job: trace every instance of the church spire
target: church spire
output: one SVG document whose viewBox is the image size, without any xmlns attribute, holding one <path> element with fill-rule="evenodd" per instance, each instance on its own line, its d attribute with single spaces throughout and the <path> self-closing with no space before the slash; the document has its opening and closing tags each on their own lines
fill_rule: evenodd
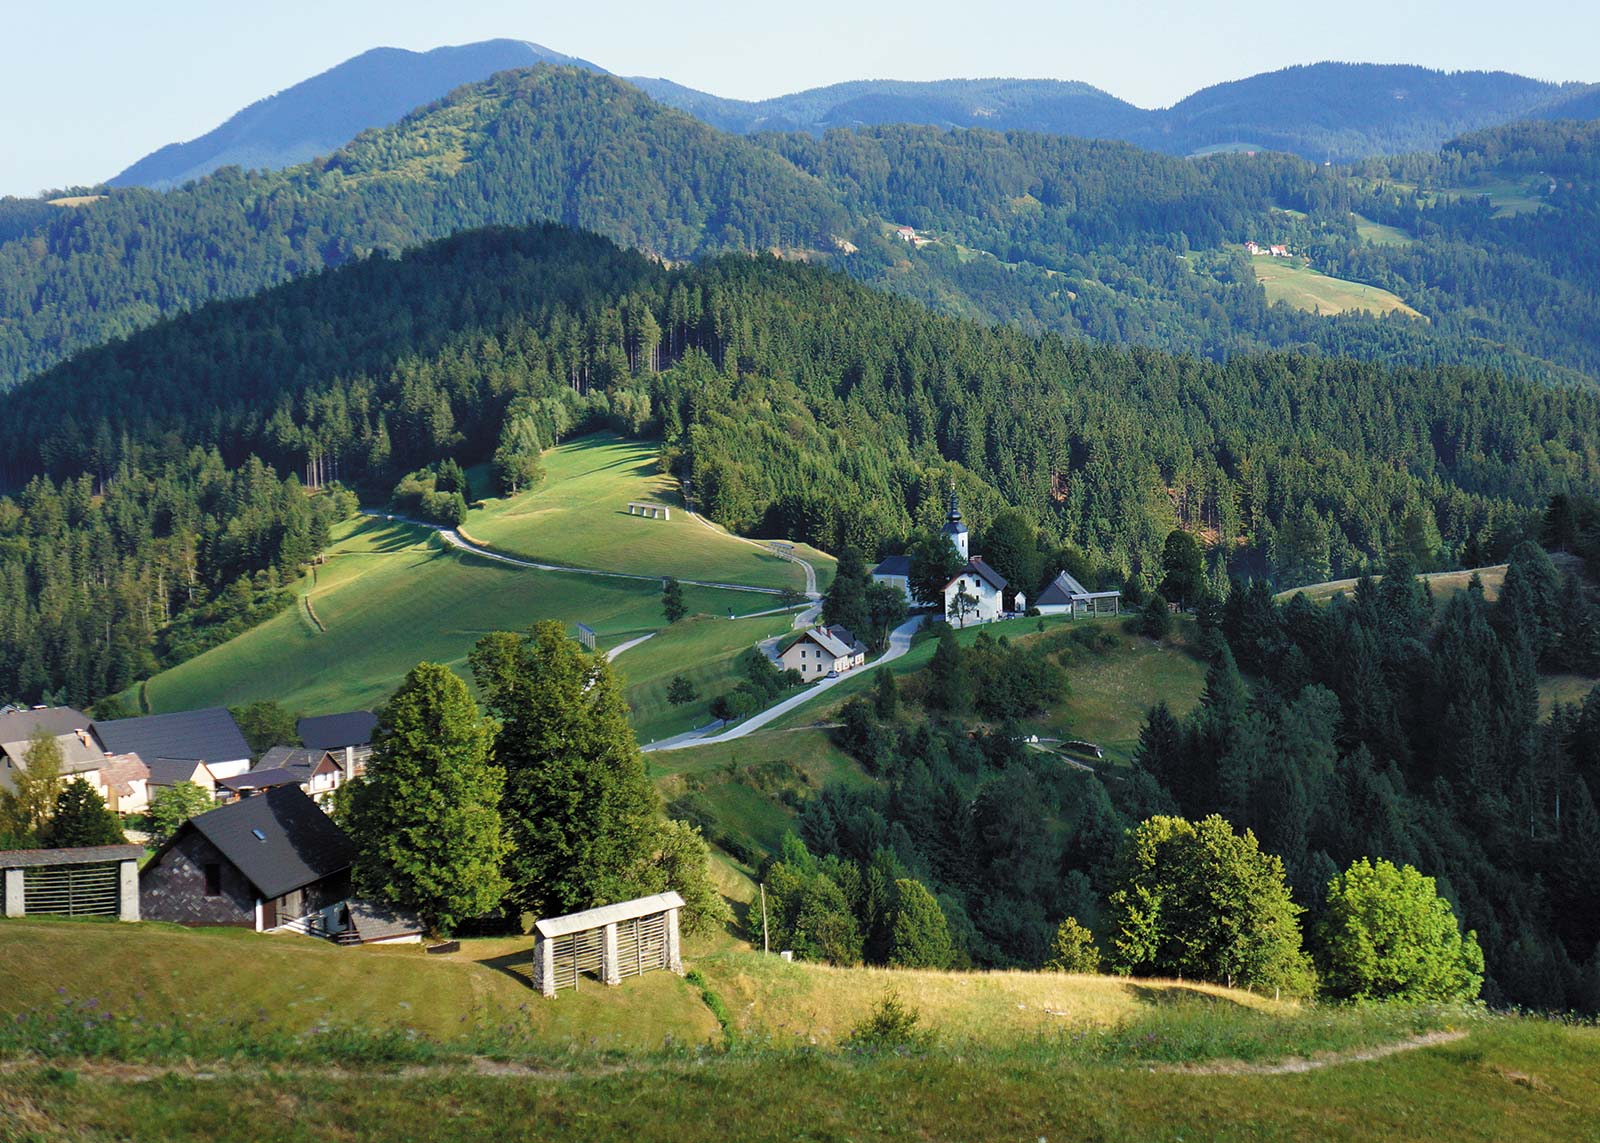
<svg viewBox="0 0 1600 1143">
<path fill-rule="evenodd" d="M 941 531 L 951 543 L 963 561 L 969 560 L 969 547 L 968 530 L 963 522 L 955 491 L 952 484 L 946 525 Z"/>
</svg>

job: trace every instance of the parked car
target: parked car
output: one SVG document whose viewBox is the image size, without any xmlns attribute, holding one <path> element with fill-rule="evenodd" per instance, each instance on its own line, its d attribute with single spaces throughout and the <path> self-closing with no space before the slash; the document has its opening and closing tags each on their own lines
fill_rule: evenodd
<svg viewBox="0 0 1600 1143">
<path fill-rule="evenodd" d="M 825 677 L 827 679 L 836 679 L 840 677 L 840 673 L 836 670 L 830 670 Z"/>
</svg>

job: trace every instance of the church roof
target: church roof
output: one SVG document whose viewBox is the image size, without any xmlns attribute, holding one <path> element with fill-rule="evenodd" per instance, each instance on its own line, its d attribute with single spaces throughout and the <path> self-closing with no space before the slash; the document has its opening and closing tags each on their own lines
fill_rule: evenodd
<svg viewBox="0 0 1600 1143">
<path fill-rule="evenodd" d="M 895 576 L 904 577 L 909 576 L 911 560 L 909 556 L 903 555 L 888 556 L 872 569 L 870 574 L 874 576 Z"/>
</svg>

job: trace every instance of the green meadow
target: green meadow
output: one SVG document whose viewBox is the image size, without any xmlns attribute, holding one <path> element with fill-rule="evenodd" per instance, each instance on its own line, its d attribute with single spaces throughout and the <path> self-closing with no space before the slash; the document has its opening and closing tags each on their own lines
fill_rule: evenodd
<svg viewBox="0 0 1600 1143">
<path fill-rule="evenodd" d="M 386 698 L 418 660 L 442 661 L 465 674 L 466 657 L 479 636 L 496 629 L 522 629 L 543 618 L 592 626 L 603 649 L 665 627 L 657 583 L 523 569 L 451 550 L 430 530 L 398 522 L 364 518 L 341 525 L 322 565 L 299 583 L 296 605 L 267 622 L 148 681 L 143 698 L 149 710 L 156 713 L 273 698 L 292 711 L 315 713 L 367 707 Z M 771 597 L 687 586 L 684 593 L 691 612 L 722 616 Z"/>
<path fill-rule="evenodd" d="M 1328 276 L 1300 263 L 1295 259 L 1260 257 L 1251 260 L 1257 280 L 1263 285 L 1269 303 L 1284 302 L 1294 308 L 1328 316 L 1351 310 L 1363 310 L 1379 316 L 1395 311 L 1418 319 L 1423 316 L 1393 293 L 1378 287 Z"/>
<path fill-rule="evenodd" d="M 608 433 L 597 433 L 568 441 L 544 453 L 546 478 L 537 489 L 512 497 L 488 500 L 470 512 L 462 533 L 482 544 L 507 553 L 555 564 L 801 591 L 805 587 L 803 569 L 764 548 L 686 513 L 674 479 L 661 471 L 655 443 L 626 440 Z M 831 576 L 832 558 L 802 545 L 797 551 L 816 565 L 821 590 Z M 670 520 L 652 519 L 627 514 L 628 502 L 656 504 L 670 509 Z"/>
</svg>

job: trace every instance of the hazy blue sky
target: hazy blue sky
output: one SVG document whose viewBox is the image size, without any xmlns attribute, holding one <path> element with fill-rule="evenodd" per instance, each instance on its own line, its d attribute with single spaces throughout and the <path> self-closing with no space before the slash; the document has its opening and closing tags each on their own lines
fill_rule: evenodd
<svg viewBox="0 0 1600 1143">
<path fill-rule="evenodd" d="M 779 5 L 728 0 L 586 0 L 553 4 L 497 0 L 279 0 L 246 4 L 191 0 L 77 0 L 69 4 L 0 0 L 0 105 L 7 109 L 0 153 L 0 193 L 33 194 L 44 188 L 102 180 L 160 145 L 201 135 L 244 106 L 374 46 L 428 48 L 501 36 L 530 40 L 625 74 L 662 75 L 718 95 L 758 98 L 854 78 L 1043 77 L 1083 80 L 1144 107 L 1166 106 L 1201 86 L 1294 64 L 1328 59 L 1413 63 L 1449 69 L 1502 69 L 1549 79 L 1600 80 L 1592 49 L 1600 40 L 1600 9 L 1590 0 L 1528 0 L 1509 6 L 1497 0 L 1348 0 L 1341 4 L 1287 4 L 1270 0 L 982 4 L 931 0 L 916 4 L 810 0 Z"/>
</svg>

